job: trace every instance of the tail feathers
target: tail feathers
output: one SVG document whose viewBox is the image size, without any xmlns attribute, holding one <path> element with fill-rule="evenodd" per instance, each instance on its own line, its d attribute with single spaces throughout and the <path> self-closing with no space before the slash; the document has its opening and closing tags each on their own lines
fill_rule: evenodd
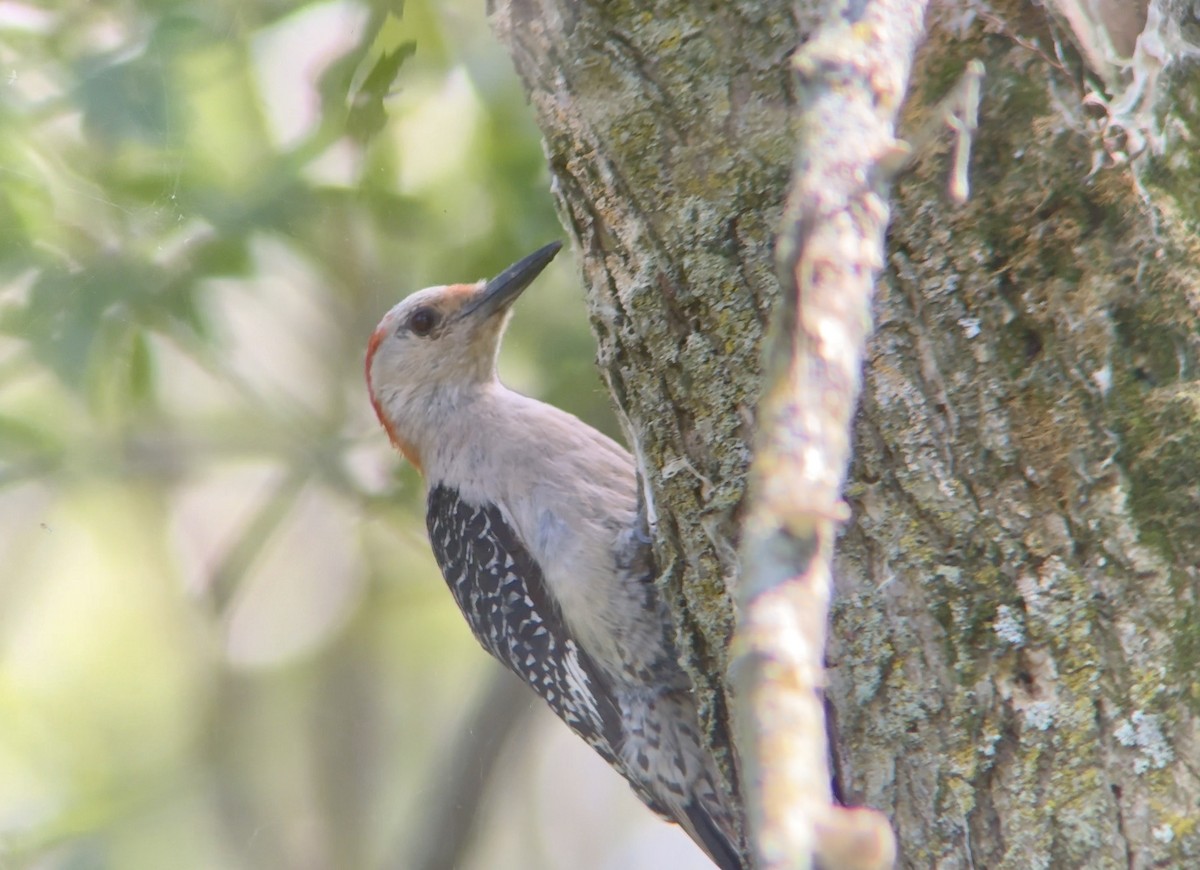
<svg viewBox="0 0 1200 870">
<path fill-rule="evenodd" d="M 683 813 L 679 820 L 693 840 L 697 843 L 720 870 L 746 870 L 749 865 L 744 861 L 741 851 L 736 844 L 701 804 L 692 801 L 683 808 Z"/>
</svg>

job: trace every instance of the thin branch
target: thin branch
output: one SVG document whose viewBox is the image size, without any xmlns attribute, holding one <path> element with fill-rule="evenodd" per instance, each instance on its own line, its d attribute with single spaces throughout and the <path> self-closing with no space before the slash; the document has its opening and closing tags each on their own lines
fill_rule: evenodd
<svg viewBox="0 0 1200 870">
<path fill-rule="evenodd" d="M 415 870 L 453 870 L 463 866 L 474 838 L 489 784 L 501 758 L 511 746 L 511 739 L 532 708 L 533 697 L 514 675 L 496 666 L 471 714 L 455 737 L 444 761 L 433 768 L 437 778 L 432 788 L 434 795 L 418 828 L 421 840 L 400 850 L 402 859 L 385 866 L 411 868 Z"/>
<path fill-rule="evenodd" d="M 212 572 L 205 589 L 214 613 L 227 622 L 231 618 L 237 596 L 244 591 L 243 582 L 253 564 L 292 511 L 299 496 L 310 478 L 307 469 L 295 469 L 289 471 L 273 486 L 252 518 L 242 526 L 238 537 L 226 551 L 220 562 Z"/>
<path fill-rule="evenodd" d="M 832 801 L 823 700 L 823 662 L 832 580 L 831 561 L 837 524 L 848 517 L 841 495 L 850 456 L 850 433 L 870 326 L 874 279 L 882 265 L 888 182 L 907 157 L 908 149 L 895 140 L 895 119 L 906 89 L 912 58 L 923 31 L 923 0 L 873 0 L 851 9 L 840 3 L 829 3 L 824 24 L 794 58 L 801 90 L 799 155 L 777 248 L 785 289 L 773 318 L 766 353 L 766 383 L 759 410 L 759 431 L 742 542 L 743 578 L 738 594 L 738 624 L 730 678 L 753 842 L 761 868 L 885 868 L 894 862 L 895 840 L 885 817 L 873 810 L 836 808 Z"/>
<path fill-rule="evenodd" d="M 911 165 L 947 128 L 954 133 L 953 161 L 948 191 L 955 203 L 964 204 L 970 196 L 968 169 L 973 139 L 978 126 L 978 113 L 985 68 L 980 60 L 969 61 L 958 81 L 947 95 L 938 104 L 924 125 L 908 138 L 911 151 L 906 165 Z"/>
</svg>

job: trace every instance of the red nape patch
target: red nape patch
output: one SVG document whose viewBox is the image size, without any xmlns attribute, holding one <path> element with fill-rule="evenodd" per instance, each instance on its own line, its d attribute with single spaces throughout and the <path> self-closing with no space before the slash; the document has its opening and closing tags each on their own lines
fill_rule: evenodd
<svg viewBox="0 0 1200 870">
<path fill-rule="evenodd" d="M 365 359 L 365 373 L 368 384 L 370 384 L 370 370 L 372 361 L 375 354 L 384 337 L 384 332 L 381 327 L 377 327 L 370 336 L 368 343 Z"/>
<path fill-rule="evenodd" d="M 377 328 L 370 338 L 368 344 L 365 362 L 365 374 L 370 401 L 379 421 L 387 433 L 391 442 L 401 453 L 419 472 L 424 473 L 418 453 L 413 445 L 399 436 L 375 394 L 371 376 L 371 367 L 374 355 L 384 336 L 384 331 Z"/>
</svg>

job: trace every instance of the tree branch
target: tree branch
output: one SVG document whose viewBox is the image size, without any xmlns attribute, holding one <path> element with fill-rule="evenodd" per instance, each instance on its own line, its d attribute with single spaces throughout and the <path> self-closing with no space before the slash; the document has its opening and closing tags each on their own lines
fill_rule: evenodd
<svg viewBox="0 0 1200 870">
<path fill-rule="evenodd" d="M 742 543 L 743 578 L 738 597 L 738 623 L 730 680 L 753 840 L 761 867 L 844 867 L 888 867 L 894 862 L 896 842 L 883 815 L 870 810 L 845 810 L 832 805 L 823 701 L 825 640 L 832 580 L 831 565 L 836 524 L 848 516 L 841 495 L 850 456 L 850 428 L 859 391 L 876 273 L 882 267 L 888 179 L 903 162 L 908 150 L 894 139 L 894 126 L 922 28 L 925 6 L 921 0 L 877 0 L 853 12 L 831 3 L 825 23 L 793 59 L 801 83 L 799 154 L 777 249 L 785 289 L 775 311 L 765 353 L 766 383 L 759 409 L 759 432 Z"/>
<path fill-rule="evenodd" d="M 511 737 L 530 713 L 532 697 L 520 680 L 503 668 L 495 667 L 479 696 L 473 711 L 460 729 L 442 763 L 434 766 L 433 798 L 427 803 L 424 820 L 418 829 L 422 834 L 413 845 L 397 851 L 410 853 L 408 858 L 389 865 L 410 867 L 416 870 L 451 870 L 461 866 L 474 841 L 484 802 L 495 771 L 505 751 L 511 749 Z"/>
</svg>

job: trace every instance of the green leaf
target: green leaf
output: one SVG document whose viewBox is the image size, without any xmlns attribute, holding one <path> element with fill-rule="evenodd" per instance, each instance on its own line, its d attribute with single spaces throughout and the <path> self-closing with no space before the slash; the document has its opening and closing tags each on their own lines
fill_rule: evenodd
<svg viewBox="0 0 1200 870">
<path fill-rule="evenodd" d="M 78 83 L 76 97 L 83 110 L 85 127 L 90 135 L 108 144 L 115 144 L 132 139 L 158 145 L 171 143 L 177 128 L 170 108 L 174 99 L 170 68 L 156 55 L 143 54 L 131 60 L 113 63 L 102 57 L 87 58 L 77 67 Z"/>
<path fill-rule="evenodd" d="M 358 142 L 366 144 L 383 130 L 387 122 L 387 115 L 383 102 L 393 91 L 393 85 L 404 62 L 415 53 L 417 43 L 410 41 L 401 44 L 391 51 L 384 52 L 376 62 L 360 88 L 351 98 L 351 106 L 346 125 L 347 133 Z"/>
</svg>

